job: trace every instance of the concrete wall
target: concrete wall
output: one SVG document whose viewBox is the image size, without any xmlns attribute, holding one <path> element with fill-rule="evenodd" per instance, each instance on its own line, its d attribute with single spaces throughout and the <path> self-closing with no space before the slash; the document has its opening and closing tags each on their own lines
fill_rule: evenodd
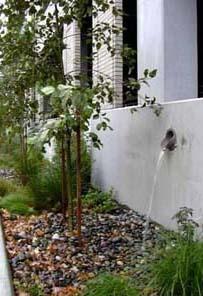
<svg viewBox="0 0 203 296">
<path fill-rule="evenodd" d="M 160 144 L 168 128 L 173 128 L 177 131 L 178 148 L 173 152 L 166 152 L 164 156 L 162 164 L 158 176 L 151 216 L 152 218 L 168 227 L 173 227 L 171 218 L 177 211 L 180 207 L 185 206 L 192 207 L 195 211 L 195 216 L 203 222 L 203 155 L 202 151 L 203 143 L 203 118 L 202 114 L 203 106 L 203 100 L 200 99 L 163 104 L 163 110 L 158 118 L 154 113 L 152 108 L 139 109 L 135 114 L 131 114 L 131 108 L 124 108 L 107 111 L 113 131 L 100 132 L 100 136 L 104 146 L 101 151 L 95 150 L 92 151 L 93 163 L 93 171 L 92 178 L 94 183 L 100 186 L 103 190 L 107 190 L 113 187 L 115 191 L 116 197 L 119 201 L 142 213 L 148 213 L 149 202 L 156 166 L 160 151 Z"/>
<path fill-rule="evenodd" d="M 156 96 L 159 102 L 178 100 L 182 100 L 197 97 L 198 86 L 197 75 L 198 71 L 197 62 L 197 11 L 196 0 L 138 0 L 138 76 L 141 77 L 145 68 L 158 69 L 157 77 L 150 82 L 150 89 L 144 87 L 141 91 L 142 95 Z"/>
</svg>

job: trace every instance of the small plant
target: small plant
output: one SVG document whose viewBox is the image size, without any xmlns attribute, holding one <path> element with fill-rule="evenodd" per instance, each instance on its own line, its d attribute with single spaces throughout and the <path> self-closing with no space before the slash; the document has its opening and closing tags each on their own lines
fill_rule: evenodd
<svg viewBox="0 0 203 296">
<path fill-rule="evenodd" d="M 83 198 L 84 204 L 87 208 L 94 209 L 94 211 L 103 213 L 107 213 L 112 211 L 116 209 L 117 207 L 117 203 L 113 198 L 113 192 L 112 188 L 109 192 L 103 192 L 97 189 L 92 188 L 89 191 Z"/>
<path fill-rule="evenodd" d="M 13 192 L 17 191 L 18 188 L 16 184 L 13 182 L 12 181 L 1 178 L 0 179 L 0 197 L 3 197 L 8 194 Z"/>
<path fill-rule="evenodd" d="M 60 164 L 56 162 L 50 163 L 52 162 L 48 162 L 37 172 L 39 173 L 30 178 L 29 182 L 28 184 L 32 192 L 33 196 L 33 200 L 35 209 L 38 210 L 50 209 L 54 207 L 60 202 L 61 194 L 61 179 Z"/>
<path fill-rule="evenodd" d="M 2 198 L 2 199 L 0 202 L 0 207 L 5 209 L 9 211 L 10 213 L 22 215 L 29 215 L 33 213 L 33 209 L 32 204 L 33 204 L 32 199 L 29 195 L 29 193 L 23 190 L 22 191 L 18 191 L 13 193 L 11 193 Z"/>
<path fill-rule="evenodd" d="M 138 296 L 139 294 L 137 289 L 130 279 L 124 277 L 108 274 L 103 274 L 92 280 L 87 283 L 87 287 L 83 295 L 84 296 Z"/>
<path fill-rule="evenodd" d="M 52 162 L 44 161 L 38 168 L 36 174 L 30 175 L 29 179 L 28 184 L 33 194 L 34 206 L 36 210 L 52 209 L 59 206 L 61 200 L 62 192 L 61 164 L 61 160 L 58 156 L 58 152 L 57 150 Z M 87 148 L 84 142 L 82 144 L 82 168 L 81 172 L 82 178 L 82 194 L 88 192 L 90 185 L 90 177 L 91 165 L 90 156 L 88 152 Z M 76 195 L 76 148 L 73 142 L 71 145 L 72 156 L 71 163 L 71 186 L 74 199 Z"/>
<path fill-rule="evenodd" d="M 195 240 L 194 239 L 195 231 L 199 226 L 192 218 L 193 214 L 193 210 L 191 208 L 183 207 L 181 207 L 179 212 L 174 215 L 173 220 L 174 218 L 177 222 L 179 233 L 181 238 L 187 241 L 187 242 Z"/>
<path fill-rule="evenodd" d="M 184 207 L 173 217 L 177 220 L 179 231 L 177 237 L 172 243 L 169 241 L 165 248 L 160 251 L 157 262 L 152 264 L 152 270 L 153 278 L 151 283 L 157 290 L 159 296 L 198 296 L 203 295 L 203 243 L 195 240 L 194 235 L 195 231 L 198 226 L 196 222 L 192 218 L 193 210 Z"/>
<path fill-rule="evenodd" d="M 43 289 L 38 285 L 36 284 L 28 288 L 28 292 L 30 296 L 44 296 L 44 294 Z"/>
</svg>

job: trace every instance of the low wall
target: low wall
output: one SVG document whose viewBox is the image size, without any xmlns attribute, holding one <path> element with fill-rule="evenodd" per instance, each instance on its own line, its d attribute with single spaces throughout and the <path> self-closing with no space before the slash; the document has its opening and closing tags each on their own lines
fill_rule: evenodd
<svg viewBox="0 0 203 296">
<path fill-rule="evenodd" d="M 92 180 L 95 185 L 100 186 L 104 191 L 114 187 L 116 198 L 121 202 L 142 213 L 146 214 L 148 210 L 153 181 L 160 150 L 160 144 L 168 128 L 172 128 L 176 130 L 178 145 L 176 150 L 171 152 L 167 151 L 164 155 L 161 167 L 158 173 L 157 182 L 154 199 L 152 207 L 151 218 L 164 225 L 170 228 L 174 226 L 174 222 L 170 219 L 178 210 L 180 207 L 185 206 L 193 208 L 195 212 L 195 217 L 199 223 L 203 223 L 203 99 L 189 100 L 163 104 L 163 108 L 160 115 L 156 116 L 152 109 L 148 107 L 143 109 L 138 108 L 138 111 L 132 114 L 131 108 L 124 108 L 111 110 L 107 111 L 113 131 L 107 131 L 99 133 L 103 146 L 101 150 L 92 149 L 93 166 L 92 173 Z M 92 124 L 92 130 L 96 129 L 94 120 Z"/>
</svg>

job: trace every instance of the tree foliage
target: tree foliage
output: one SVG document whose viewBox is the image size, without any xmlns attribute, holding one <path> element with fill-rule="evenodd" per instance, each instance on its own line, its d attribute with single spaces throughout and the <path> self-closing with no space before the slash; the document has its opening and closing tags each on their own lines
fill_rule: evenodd
<svg viewBox="0 0 203 296">
<path fill-rule="evenodd" d="M 0 7 L 1 22 L 0 27 L 0 52 L 1 62 L 0 69 L 2 76 L 0 83 L 1 94 L 0 101 L 2 108 L 0 115 L 0 123 L 4 119 L 7 128 L 20 136 L 22 161 L 26 169 L 27 157 L 27 131 L 30 123 L 38 110 L 38 102 L 36 94 L 36 89 L 41 92 L 41 96 L 50 99 L 52 121 L 44 124 L 39 136 L 42 142 L 49 142 L 51 138 L 55 139 L 60 148 L 62 179 L 62 192 L 61 207 L 65 217 L 68 206 L 69 224 L 73 228 L 72 221 L 73 209 L 70 165 L 71 159 L 71 151 L 70 144 L 72 135 L 76 139 L 77 147 L 77 209 L 78 235 L 81 236 L 81 214 L 82 210 L 81 201 L 81 138 L 84 134 L 92 140 L 95 147 L 100 148 L 101 143 L 97 134 L 89 131 L 90 122 L 91 118 L 99 120 L 97 130 L 105 130 L 110 127 L 108 118 L 102 108 L 105 101 L 112 101 L 115 95 L 112 86 L 111 79 L 100 74 L 95 84 L 91 86 L 86 76 L 84 83 L 84 73 L 64 73 L 63 50 L 68 46 L 67 41 L 64 37 L 64 26 L 71 24 L 74 20 L 81 28 L 86 17 L 96 17 L 110 9 L 115 18 L 123 13 L 116 7 L 113 0 L 96 0 L 92 2 L 88 0 L 45 0 L 41 1 L 35 0 L 6 0 Z M 93 41 L 93 45 L 97 52 L 104 45 L 111 55 L 115 54 L 114 42 L 112 42 L 113 36 L 120 33 L 122 29 L 112 24 L 101 22 L 95 25 L 86 36 Z M 147 84 L 149 79 L 157 75 L 155 71 L 146 70 L 143 77 L 139 80 L 133 79 L 129 80 L 129 89 L 139 89 L 143 83 Z M 26 175 L 23 182 L 27 182 Z"/>
</svg>

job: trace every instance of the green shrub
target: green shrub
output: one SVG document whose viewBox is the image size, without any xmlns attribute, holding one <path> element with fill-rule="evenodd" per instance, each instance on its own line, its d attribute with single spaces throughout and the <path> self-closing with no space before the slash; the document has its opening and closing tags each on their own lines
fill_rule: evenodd
<svg viewBox="0 0 203 296">
<path fill-rule="evenodd" d="M 8 194 L 13 192 L 17 191 L 18 188 L 16 184 L 12 181 L 1 178 L 0 179 L 0 197 L 3 197 Z"/>
<path fill-rule="evenodd" d="M 192 219 L 192 209 L 182 208 L 179 213 L 175 215 L 179 226 L 179 232 L 176 241 L 168 242 L 165 248 L 159 252 L 159 256 L 156 262 L 152 264 L 152 274 L 153 276 L 151 284 L 156 288 L 159 296 L 198 296 L 203 295 L 203 243 L 194 239 L 196 224 Z"/>
<path fill-rule="evenodd" d="M 48 162 L 39 170 L 38 174 L 30 178 L 29 184 L 28 184 L 33 194 L 33 196 L 34 206 L 36 210 L 50 209 L 57 205 L 61 199 L 61 172 L 59 162 L 58 164 L 55 160 L 54 162 Z"/>
<path fill-rule="evenodd" d="M 42 151 L 38 148 L 32 145 L 28 145 L 27 159 L 25 164 L 22 159 L 19 147 L 19 140 L 15 139 L 10 147 L 11 149 L 10 153 L 4 155 L 7 155 L 9 159 L 9 166 L 15 169 L 23 184 L 29 186 L 33 196 L 34 208 L 37 210 L 50 209 L 58 206 L 61 199 L 61 161 L 59 157 L 60 152 L 59 151 L 60 148 L 57 148 L 56 155 L 51 163 L 44 158 Z M 87 147 L 83 141 L 82 146 L 81 168 L 82 182 L 82 193 L 84 194 L 89 191 L 90 183 L 90 177 L 91 165 L 90 156 Z M 76 195 L 76 147 L 74 139 L 72 139 L 71 148 L 71 183 L 73 195 L 73 200 Z M 0 153 L 7 153 L 7 145 L 3 145 L 5 146 L 0 149 Z M 13 191 L 9 191 L 4 194 L 12 192 Z"/>
<path fill-rule="evenodd" d="M 117 202 L 113 199 L 113 192 L 112 188 L 111 190 L 107 192 L 103 192 L 97 189 L 92 188 L 89 191 L 83 198 L 84 204 L 87 208 L 94 209 L 94 211 L 103 213 L 107 213 L 112 211 L 116 209 L 118 205 L 117 206 Z"/>
<path fill-rule="evenodd" d="M 34 205 L 37 210 L 50 209 L 59 205 L 61 198 L 62 193 L 61 192 L 62 188 L 61 179 L 61 161 L 59 158 L 59 153 L 60 152 L 56 151 L 56 155 L 52 162 L 44 161 L 42 166 L 38 170 L 36 174 L 30 177 L 28 184 L 31 189 L 33 193 Z M 82 175 L 82 192 L 85 193 L 89 190 L 90 184 L 90 170 L 91 166 L 90 157 L 86 147 L 83 142 L 82 149 L 82 169 L 81 173 Z M 71 174 L 71 182 L 73 195 L 73 199 L 76 195 L 76 156 L 75 145 L 72 144 Z"/>
<path fill-rule="evenodd" d="M 87 287 L 83 295 L 84 296 L 137 296 L 139 295 L 138 291 L 132 281 L 123 277 L 111 275 L 109 274 L 103 274 L 92 280 L 87 283 Z"/>
<path fill-rule="evenodd" d="M 22 215 L 28 215 L 33 213 L 33 208 L 32 206 L 33 202 L 31 197 L 27 191 L 23 190 L 22 191 L 18 191 L 13 193 L 11 193 L 2 198 L 0 202 L 0 207 L 5 209 L 9 211 L 10 213 Z"/>
</svg>

